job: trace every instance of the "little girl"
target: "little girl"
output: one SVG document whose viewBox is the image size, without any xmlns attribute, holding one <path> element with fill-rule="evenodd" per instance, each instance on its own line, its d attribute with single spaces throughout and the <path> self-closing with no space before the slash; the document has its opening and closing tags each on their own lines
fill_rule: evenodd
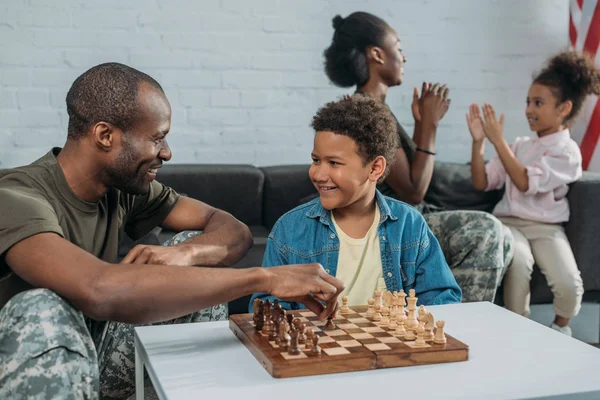
<svg viewBox="0 0 600 400">
<path fill-rule="evenodd" d="M 490 104 L 483 104 L 481 115 L 478 105 L 472 104 L 467 115 L 467 122 L 472 138 L 472 181 L 475 189 L 488 191 L 505 187 L 504 196 L 492 212 L 509 228 L 515 237 L 515 253 L 504 280 L 504 300 L 507 308 L 523 316 L 529 316 L 530 282 L 534 262 L 545 276 L 554 296 L 555 317 L 552 328 L 570 336 L 569 320 L 579 312 L 584 291 L 580 274 L 562 224 L 569 220 L 569 206 L 566 196 L 569 184 L 579 179 L 582 174 L 582 158 L 577 144 L 571 139 L 568 126 L 581 109 L 587 94 L 600 94 L 600 75 L 589 58 L 572 51 L 565 51 L 551 58 L 546 66 L 533 81 L 527 96 L 526 116 L 531 130 L 538 134 L 534 137 L 518 137 L 513 145 L 508 145 L 503 136 L 503 113 L 498 120 Z M 484 162 L 484 141 L 486 137 L 496 149 L 497 155 L 486 166 Z"/>
</svg>

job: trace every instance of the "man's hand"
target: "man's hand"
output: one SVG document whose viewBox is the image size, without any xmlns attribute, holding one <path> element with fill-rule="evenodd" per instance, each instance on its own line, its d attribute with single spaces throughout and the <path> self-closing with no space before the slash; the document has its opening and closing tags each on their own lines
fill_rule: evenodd
<svg viewBox="0 0 600 400">
<path fill-rule="evenodd" d="M 128 254 L 124 258 L 121 262 L 121 264 L 143 264 L 166 265 L 189 266 L 193 266 L 193 254 L 190 246 L 183 244 L 170 246 L 138 245 L 132 248 Z"/>
<path fill-rule="evenodd" d="M 481 142 L 486 138 L 483 126 L 483 122 L 480 110 L 477 104 L 471 104 L 468 115 L 466 113 L 466 118 L 469 130 L 474 142 Z"/>
<path fill-rule="evenodd" d="M 485 103 L 482 108 L 485 120 L 483 124 L 483 128 L 486 136 L 491 143 L 495 146 L 500 143 L 504 140 L 503 135 L 503 130 L 504 114 L 502 114 L 498 120 L 495 113 L 493 107 L 489 104 Z"/>
<path fill-rule="evenodd" d="M 448 109 L 450 104 L 449 94 L 449 90 L 446 85 L 441 85 L 437 83 L 433 85 L 427 84 L 427 91 L 425 83 L 423 86 L 423 91 L 421 95 L 421 99 L 419 100 L 420 106 L 420 112 L 423 123 L 429 123 L 436 127 L 438 126 L 439 122 L 444 116 Z"/>
<path fill-rule="evenodd" d="M 344 289 L 344 284 L 340 281 L 326 272 L 321 265 L 317 263 L 312 264 L 290 265 L 286 266 L 266 268 L 264 269 L 269 275 L 268 293 L 283 300 L 297 302 L 304 304 L 307 308 L 317 314 L 321 320 L 324 319 L 335 312 L 337 307 L 337 299 L 339 295 Z M 326 302 L 324 306 L 321 302 Z"/>
</svg>

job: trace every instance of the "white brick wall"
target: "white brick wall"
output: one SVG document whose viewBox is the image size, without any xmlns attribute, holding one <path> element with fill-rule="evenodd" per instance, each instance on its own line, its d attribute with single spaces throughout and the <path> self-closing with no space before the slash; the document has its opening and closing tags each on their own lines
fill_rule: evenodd
<svg viewBox="0 0 600 400">
<path fill-rule="evenodd" d="M 73 80 L 86 69 L 101 62 L 114 61 L 125 63 L 149 73 L 162 84 L 173 107 L 171 142 L 175 163 L 247 163 L 257 165 L 308 163 L 312 146 L 311 117 L 319 106 L 348 91 L 331 86 L 322 71 L 322 53 L 332 38 L 331 18 L 338 13 L 344 16 L 355 10 L 369 11 L 384 18 L 399 32 L 408 61 L 404 87 L 391 89 L 388 101 L 399 119 L 411 130 L 410 100 L 413 86 L 420 86 L 423 80 L 447 82 L 451 88 L 452 105 L 438 132 L 438 159 L 465 162 L 470 157 L 470 140 L 463 117 L 470 102 L 490 102 L 506 114 L 506 137 L 529 134 L 523 114 L 524 100 L 533 71 L 539 68 L 547 56 L 567 45 L 568 0 L 376 0 L 202 0 L 0 0 L 0 169 L 32 162 L 53 146 L 64 144 L 67 121 L 64 98 Z"/>
</svg>

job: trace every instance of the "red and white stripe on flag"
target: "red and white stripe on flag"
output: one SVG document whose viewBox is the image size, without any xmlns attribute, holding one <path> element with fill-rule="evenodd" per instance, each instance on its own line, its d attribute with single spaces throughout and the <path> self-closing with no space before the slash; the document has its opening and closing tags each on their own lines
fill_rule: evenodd
<svg viewBox="0 0 600 400">
<path fill-rule="evenodd" d="M 585 52 L 594 58 L 596 66 L 600 69 L 600 0 L 570 0 L 569 35 L 571 46 L 576 50 Z M 573 139 L 579 143 L 583 160 L 583 169 L 600 172 L 600 146 L 598 142 L 600 135 L 600 99 L 596 96 L 590 96 L 584 104 L 581 114 L 576 120 L 571 132 Z"/>
</svg>

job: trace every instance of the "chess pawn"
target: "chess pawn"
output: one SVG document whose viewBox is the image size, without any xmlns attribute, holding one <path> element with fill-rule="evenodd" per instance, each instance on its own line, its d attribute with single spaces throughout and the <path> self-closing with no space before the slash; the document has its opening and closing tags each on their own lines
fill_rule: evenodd
<svg viewBox="0 0 600 400">
<path fill-rule="evenodd" d="M 298 331 L 301 323 L 301 319 L 297 317 L 295 317 L 294 319 L 293 317 L 292 323 L 295 329 Z"/>
<path fill-rule="evenodd" d="M 312 349 L 313 343 L 314 332 L 312 328 L 308 328 L 307 327 L 306 332 L 305 351 L 308 351 Z"/>
<path fill-rule="evenodd" d="M 292 322 L 294 318 L 293 314 L 291 312 L 286 315 L 288 326 L 288 331 L 293 326 Z"/>
<path fill-rule="evenodd" d="M 270 335 L 271 332 L 274 326 L 273 324 L 272 317 L 272 313 L 271 304 L 269 299 L 267 299 L 264 304 L 263 310 L 264 314 L 264 324 L 262 332 L 266 335 Z"/>
<path fill-rule="evenodd" d="M 445 321 L 441 320 L 437 320 L 436 323 L 436 330 L 433 342 L 437 344 L 445 344 L 447 341 L 444 331 Z"/>
<path fill-rule="evenodd" d="M 312 347 L 310 351 L 310 354 L 313 355 L 317 355 L 321 354 L 321 347 L 318 345 L 319 337 L 318 335 L 313 335 L 312 340 Z"/>
<path fill-rule="evenodd" d="M 273 313 L 271 317 L 273 320 L 273 327 L 270 332 L 269 335 L 269 340 L 272 341 L 276 341 L 279 335 L 279 330 L 280 320 L 277 313 L 276 312 L 273 316 Z"/>
<path fill-rule="evenodd" d="M 406 329 L 405 328 L 406 332 L 404 336 L 404 339 L 408 341 L 412 341 L 416 339 L 416 337 L 415 332 L 411 329 Z"/>
<path fill-rule="evenodd" d="M 398 325 L 394 333 L 397 336 L 401 337 L 405 337 L 405 336 L 407 332 L 405 328 L 405 323 L 406 317 L 405 313 L 402 311 L 397 314 L 397 319 Z"/>
<path fill-rule="evenodd" d="M 351 311 L 347 304 L 348 302 L 348 296 L 344 296 L 346 295 L 342 296 L 342 306 L 340 309 L 340 313 L 342 314 L 346 314 L 350 312 Z"/>
<path fill-rule="evenodd" d="M 391 311 L 390 312 L 390 319 L 389 326 L 388 326 L 390 330 L 394 330 L 396 329 L 398 325 L 397 322 L 397 318 L 398 312 L 392 307 Z"/>
<path fill-rule="evenodd" d="M 381 305 L 376 303 L 375 306 L 375 312 L 373 316 L 373 321 L 381 321 L 382 317 L 381 310 Z"/>
<path fill-rule="evenodd" d="M 427 346 L 427 344 L 425 340 L 425 334 L 424 321 L 420 322 L 418 327 L 417 330 L 417 338 L 415 342 L 415 346 Z"/>
<path fill-rule="evenodd" d="M 327 321 L 324 327 L 325 330 L 328 331 L 335 330 L 336 328 L 336 326 L 333 321 L 333 317 L 331 316 L 330 315 L 327 319 Z"/>
<path fill-rule="evenodd" d="M 300 354 L 300 350 L 298 345 L 298 341 L 299 331 L 295 329 L 292 329 L 290 334 L 291 338 L 290 340 L 290 344 L 288 348 L 288 354 L 292 355 L 296 355 Z"/>
<path fill-rule="evenodd" d="M 381 320 L 380 325 L 384 327 L 389 325 L 389 310 L 388 306 L 383 306 L 382 311 L 382 316 Z"/>
<path fill-rule="evenodd" d="M 305 344 L 307 339 L 305 332 L 306 328 L 306 327 L 305 323 L 300 323 L 298 329 L 299 332 L 298 341 L 299 344 Z"/>
<path fill-rule="evenodd" d="M 369 298 L 367 302 L 368 302 L 368 307 L 367 312 L 366 314 L 367 318 L 373 318 L 373 317 L 375 313 L 375 309 L 374 305 L 375 301 L 374 298 Z"/>
</svg>

